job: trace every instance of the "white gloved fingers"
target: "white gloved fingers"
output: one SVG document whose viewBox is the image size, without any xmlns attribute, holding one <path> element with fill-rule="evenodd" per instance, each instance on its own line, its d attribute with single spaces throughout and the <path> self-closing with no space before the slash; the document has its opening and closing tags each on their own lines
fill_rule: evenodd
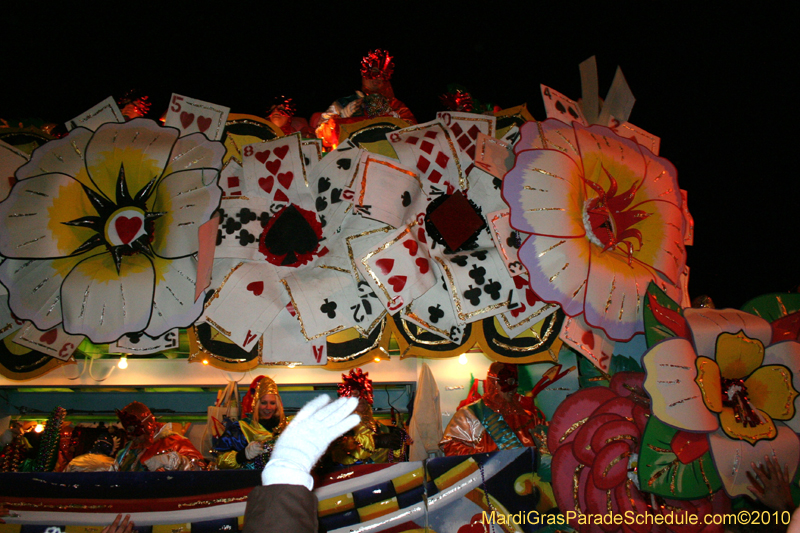
<svg viewBox="0 0 800 533">
<path fill-rule="evenodd" d="M 354 411 L 358 404 L 358 398 L 343 397 L 334 401 L 322 408 L 314 414 L 314 419 L 324 426 L 333 426 L 345 418 Z"/>
<path fill-rule="evenodd" d="M 320 409 L 322 408 L 330 402 L 330 397 L 323 394 L 314 399 L 309 402 L 297 413 L 289 427 L 291 427 L 296 422 L 300 421 L 313 415 Z"/>
<path fill-rule="evenodd" d="M 357 414 L 352 414 L 335 425 L 330 427 L 328 436 L 331 437 L 327 444 L 329 444 L 342 435 L 359 424 L 361 420 L 360 416 Z"/>
</svg>

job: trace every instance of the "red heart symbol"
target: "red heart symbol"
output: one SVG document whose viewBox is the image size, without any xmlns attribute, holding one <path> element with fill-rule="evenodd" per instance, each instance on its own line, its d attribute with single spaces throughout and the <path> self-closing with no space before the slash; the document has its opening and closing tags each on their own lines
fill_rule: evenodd
<svg viewBox="0 0 800 533">
<path fill-rule="evenodd" d="M 418 239 L 420 243 L 426 244 L 427 242 L 424 229 L 419 227 L 418 232 Z"/>
<path fill-rule="evenodd" d="M 266 167 L 269 172 L 273 174 L 277 173 L 281 166 L 281 161 L 277 160 L 273 160 L 266 163 Z"/>
<path fill-rule="evenodd" d="M 293 178 L 293 172 L 288 172 L 286 173 L 277 174 L 277 178 L 279 182 L 284 188 L 288 189 L 292 182 Z"/>
<path fill-rule="evenodd" d="M 407 276 L 393 276 L 388 279 L 388 283 L 392 286 L 393 291 L 396 293 L 401 292 L 405 285 L 407 280 Z"/>
<path fill-rule="evenodd" d="M 256 281 L 248 284 L 246 289 L 251 292 L 256 296 L 258 296 L 262 294 L 264 287 L 263 281 Z"/>
<path fill-rule="evenodd" d="M 412 239 L 408 239 L 408 240 L 403 241 L 403 246 L 407 248 L 408 249 L 411 256 L 415 256 L 418 250 L 418 245 L 416 241 Z"/>
<path fill-rule="evenodd" d="M 123 244 L 127 244 L 130 243 L 139 231 L 142 225 L 142 219 L 138 217 L 129 218 L 124 216 L 120 216 L 115 219 L 115 228 L 119 237 Z"/>
<path fill-rule="evenodd" d="M 268 150 L 264 151 L 258 152 L 255 155 L 255 157 L 260 163 L 265 164 L 268 159 L 271 152 Z"/>
<path fill-rule="evenodd" d="M 46 332 L 40 337 L 40 341 L 51 345 L 57 340 L 58 334 L 58 329 L 53 329 Z"/>
<path fill-rule="evenodd" d="M 384 258 L 376 261 L 376 265 L 381 271 L 385 275 L 391 272 L 393 268 L 394 264 L 394 259 L 388 258 Z"/>
<path fill-rule="evenodd" d="M 526 306 L 523 304 L 519 304 L 516 308 L 511 310 L 511 315 L 515 318 L 519 316 L 520 314 L 526 310 Z"/>
<path fill-rule="evenodd" d="M 415 262 L 418 267 L 421 274 L 424 274 L 428 272 L 429 268 L 429 263 L 427 259 L 420 257 L 421 258 L 417 258 Z"/>
<path fill-rule="evenodd" d="M 261 188 L 269 194 L 271 194 L 272 189 L 274 184 L 274 177 L 270 176 L 266 178 L 259 178 L 258 183 Z"/>
<path fill-rule="evenodd" d="M 194 120 L 194 114 L 186 112 L 182 112 L 180 116 L 180 121 L 184 129 L 188 128 L 192 123 Z"/>
<path fill-rule="evenodd" d="M 274 151 L 276 156 L 281 159 L 285 157 L 288 152 L 289 148 L 288 146 L 282 146 L 281 147 L 277 147 Z"/>
<path fill-rule="evenodd" d="M 206 117 L 200 116 L 197 119 L 197 124 L 200 131 L 200 132 L 204 132 L 211 126 L 212 120 L 210 117 Z"/>
<path fill-rule="evenodd" d="M 594 347 L 594 337 L 591 331 L 586 331 L 582 336 L 581 342 L 589 347 L 590 349 Z"/>
<path fill-rule="evenodd" d="M 531 287 L 527 287 L 525 292 L 526 298 L 528 305 L 533 306 L 537 301 L 537 299 L 535 293 L 529 288 Z"/>
<path fill-rule="evenodd" d="M 287 196 L 281 190 L 277 190 L 275 195 L 274 196 L 274 200 L 277 202 L 284 202 L 289 203 L 289 200 Z"/>
</svg>

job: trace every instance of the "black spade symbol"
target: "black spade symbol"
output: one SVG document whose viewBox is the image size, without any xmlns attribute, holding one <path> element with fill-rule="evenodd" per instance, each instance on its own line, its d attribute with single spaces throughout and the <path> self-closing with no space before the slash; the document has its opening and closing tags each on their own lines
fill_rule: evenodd
<svg viewBox="0 0 800 533">
<path fill-rule="evenodd" d="M 408 207 L 411 203 L 411 198 L 410 193 L 409 191 L 405 191 L 402 195 L 402 203 L 403 207 Z"/>
<path fill-rule="evenodd" d="M 350 159 L 342 158 L 344 159 L 339 159 L 336 164 L 337 164 L 338 168 L 344 170 L 349 170 L 349 169 L 351 165 L 351 161 Z"/>
<path fill-rule="evenodd" d="M 564 105 L 559 101 L 555 104 L 556 109 L 561 113 L 566 113 L 567 110 L 566 109 Z"/>
<path fill-rule="evenodd" d="M 319 212 L 323 211 L 327 206 L 328 205 L 326 200 L 325 200 L 324 196 L 320 196 L 316 199 L 315 208 L 316 206 L 316 211 Z"/>
<path fill-rule="evenodd" d="M 578 115 L 576 111 L 571 107 L 569 107 L 568 110 L 569 114 L 575 119 L 578 119 Z"/>
<path fill-rule="evenodd" d="M 330 179 L 327 177 L 321 177 L 318 183 L 318 192 L 321 194 L 326 191 L 330 188 Z"/>
<path fill-rule="evenodd" d="M 276 256 L 285 256 L 281 263 L 282 266 L 290 266 L 298 261 L 296 254 L 307 254 L 313 252 L 318 244 L 317 236 L 312 227 L 294 205 L 289 205 L 282 212 L 263 238 L 263 244 L 270 253 Z"/>
<path fill-rule="evenodd" d="M 335 204 L 340 202 L 342 198 L 340 198 L 342 190 L 337 188 L 334 188 L 331 193 L 331 204 Z"/>
</svg>

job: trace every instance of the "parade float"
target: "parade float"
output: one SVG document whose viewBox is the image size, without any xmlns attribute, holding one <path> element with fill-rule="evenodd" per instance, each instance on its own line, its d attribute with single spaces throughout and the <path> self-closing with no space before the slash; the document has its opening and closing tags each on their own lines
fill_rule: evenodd
<svg viewBox="0 0 800 533">
<path fill-rule="evenodd" d="M 649 531 L 651 526 L 587 525 L 581 515 L 672 516 L 689 512 L 701 517 L 749 508 L 746 471 L 765 454 L 778 457 L 795 479 L 800 455 L 795 400 L 800 389 L 800 294 L 764 295 L 739 310 L 691 307 L 685 247 L 693 242 L 693 221 L 674 166 L 659 154 L 660 138 L 627 122 L 633 100 L 619 70 L 608 96 L 576 102 L 543 84 L 546 119 L 537 122 L 524 106 L 475 114 L 469 95 L 459 91 L 442 99 L 446 109 L 421 124 L 388 97 L 346 101 L 316 129 L 320 138 L 254 115 L 233 114 L 225 107 L 174 93 L 162 122 L 124 115 L 112 97 L 74 118 L 60 138 L 43 131 L 0 131 L 0 369 L 4 412 L 25 433 L 3 449 L 0 499 L 14 515 L 7 524 L 102 525 L 127 512 L 143 527 L 192 523 L 197 531 L 234 527 L 258 476 L 252 471 L 64 473 L 58 467 L 88 449 L 99 426 L 111 430 L 114 452 L 125 443 L 114 410 L 136 399 L 207 453 L 210 409 L 219 406 L 220 389 L 260 373 L 274 378 L 289 414 L 321 392 L 333 396 L 342 373 L 360 366 L 374 382 L 374 412 L 383 423 L 413 428 L 417 412 L 442 413 L 440 433 L 465 399 L 478 400 L 486 390 L 480 383 L 493 361 L 519 365 L 519 386 L 537 414 L 530 447 L 467 456 L 441 457 L 437 441 L 419 440 L 408 462 L 354 468 L 355 477 L 328 479 L 317 487 L 320 522 L 330 531 L 455 531 Z M 38 456 L 28 458 L 23 440 L 40 425 Z M 719 523 L 696 529 L 675 521 L 668 531 L 722 531 Z M 485 527 L 483 515 L 527 516 Z"/>
</svg>

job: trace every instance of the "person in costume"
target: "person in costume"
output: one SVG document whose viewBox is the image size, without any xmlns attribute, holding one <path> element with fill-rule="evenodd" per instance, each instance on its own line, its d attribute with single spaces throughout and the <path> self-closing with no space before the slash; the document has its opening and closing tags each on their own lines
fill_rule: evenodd
<svg viewBox="0 0 800 533">
<path fill-rule="evenodd" d="M 118 418 L 131 439 L 117 455 L 116 462 L 120 471 L 139 471 L 143 470 L 156 471 L 191 470 L 203 470 L 206 465 L 202 455 L 191 443 L 188 439 L 171 430 L 171 425 L 158 422 L 148 407 L 135 400 L 121 410 L 117 410 Z"/>
<path fill-rule="evenodd" d="M 300 132 L 303 138 L 313 138 L 314 134 L 305 118 L 296 116 L 296 107 L 293 102 L 293 98 L 288 98 L 284 96 L 280 96 L 275 98 L 273 103 L 267 111 L 267 119 L 280 129 L 284 135 L 289 135 L 296 132 Z"/>
<path fill-rule="evenodd" d="M 485 383 L 484 395 L 478 400 L 459 408 L 446 427 L 440 447 L 447 455 L 464 455 L 516 448 L 524 446 L 530 447 L 535 445 L 532 433 L 537 419 L 523 406 L 524 398 L 516 392 L 518 384 L 518 370 L 516 365 L 498 362 L 494 362 L 490 366 Z"/>
<path fill-rule="evenodd" d="M 392 56 L 385 50 L 377 49 L 368 53 L 361 61 L 361 70 L 362 84 L 360 90 L 351 95 L 334 101 L 328 109 L 320 115 L 319 124 L 315 124 L 312 116 L 312 127 L 316 127 L 316 134 L 327 147 L 334 147 L 338 142 L 338 130 L 337 123 L 344 119 L 357 118 L 366 119 L 381 116 L 390 116 L 402 119 L 412 125 L 418 123 L 413 114 L 405 104 L 396 98 L 390 81 L 395 67 Z"/>
<path fill-rule="evenodd" d="M 406 442 L 410 444 L 410 439 L 405 431 L 399 428 L 387 426 L 376 421 L 373 415 L 373 392 L 372 381 L 368 378 L 368 374 L 359 368 L 351 370 L 348 374 L 342 374 L 342 382 L 338 387 L 339 397 L 355 397 L 359 400 L 356 412 L 360 417 L 360 423 L 331 446 L 330 453 L 332 461 L 337 465 L 348 466 L 359 464 L 368 464 L 404 461 L 403 450 Z"/>
<path fill-rule="evenodd" d="M 239 421 L 227 420 L 225 433 L 217 439 L 215 447 L 218 467 L 222 469 L 242 468 L 253 469 L 262 469 L 268 460 L 274 443 L 286 427 L 287 423 L 277 385 L 270 377 L 258 376 L 252 383 L 242 402 L 242 414 L 244 419 Z"/>
<path fill-rule="evenodd" d="M 301 409 L 276 442 L 272 456 L 261 474 L 263 485 L 256 487 L 249 493 L 245 512 L 243 533 L 317 533 L 319 501 L 313 492 L 314 480 L 310 472 L 332 441 L 359 423 L 360 417 L 353 412 L 357 404 L 355 398 L 342 398 L 332 401 L 324 394 L 309 402 Z"/>
<path fill-rule="evenodd" d="M 116 471 L 118 467 L 116 462 L 112 456 L 114 445 L 113 437 L 107 432 L 103 432 L 98 436 L 89 452 L 78 456 L 72 459 L 66 466 L 63 471 L 66 472 L 85 472 Z"/>
</svg>

